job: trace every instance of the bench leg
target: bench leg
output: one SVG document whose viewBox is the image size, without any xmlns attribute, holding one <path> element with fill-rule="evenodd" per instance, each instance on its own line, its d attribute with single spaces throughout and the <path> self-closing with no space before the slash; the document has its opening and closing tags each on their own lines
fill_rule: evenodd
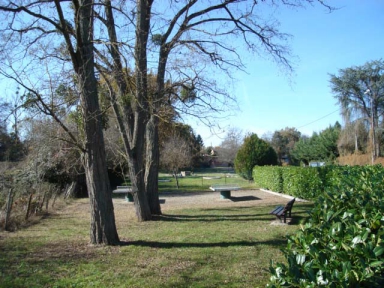
<svg viewBox="0 0 384 288">
<path fill-rule="evenodd" d="M 128 202 L 134 202 L 133 197 L 134 196 L 130 193 L 127 193 L 125 197 L 125 200 Z"/>
<path fill-rule="evenodd" d="M 231 191 L 222 191 L 220 192 L 221 198 L 222 199 L 230 199 L 231 197 Z"/>
</svg>

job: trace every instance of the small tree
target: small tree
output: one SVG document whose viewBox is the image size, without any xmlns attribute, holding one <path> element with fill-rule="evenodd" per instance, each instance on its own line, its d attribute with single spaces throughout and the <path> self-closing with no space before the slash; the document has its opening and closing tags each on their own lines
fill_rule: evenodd
<svg viewBox="0 0 384 288">
<path fill-rule="evenodd" d="M 160 161 L 161 165 L 170 170 L 173 174 L 176 180 L 177 189 L 179 188 L 178 177 L 178 173 L 180 168 L 188 166 L 192 163 L 192 155 L 190 146 L 187 141 L 182 138 L 178 136 L 171 136 L 164 144 L 164 146 L 160 154 Z"/>
<path fill-rule="evenodd" d="M 245 138 L 243 144 L 240 148 L 236 156 L 235 163 L 235 168 L 236 172 L 246 179 L 251 180 L 252 178 L 252 170 L 254 166 L 275 165 L 277 164 L 277 157 L 276 153 L 272 147 L 265 141 L 259 138 L 258 138 L 257 134 L 251 134 Z"/>
<path fill-rule="evenodd" d="M 296 128 L 291 128 L 287 127 L 284 129 L 282 129 L 278 131 L 275 131 L 272 137 L 270 142 L 272 147 L 273 147 L 277 154 L 279 163 L 283 165 L 283 158 L 287 158 L 285 159 L 291 162 L 291 153 L 296 143 L 299 141 L 301 134 Z"/>
<path fill-rule="evenodd" d="M 233 127 L 228 130 L 227 134 L 222 142 L 218 148 L 218 157 L 220 161 L 228 162 L 228 166 L 232 167 L 238 151 L 241 145 L 242 133 L 241 129 L 233 128 Z"/>
</svg>

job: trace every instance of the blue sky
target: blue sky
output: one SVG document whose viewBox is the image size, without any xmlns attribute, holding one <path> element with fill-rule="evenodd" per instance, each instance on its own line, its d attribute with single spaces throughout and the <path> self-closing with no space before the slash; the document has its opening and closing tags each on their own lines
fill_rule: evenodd
<svg viewBox="0 0 384 288">
<path fill-rule="evenodd" d="M 335 0 L 330 2 L 341 9 L 330 13 L 318 5 L 294 10 L 281 6 L 275 15 L 281 25 L 279 30 L 290 34 L 294 37 L 288 42 L 292 50 L 295 69 L 293 75 L 289 76 L 283 73 L 273 62 L 266 59 L 254 58 L 247 62 L 247 74 L 238 74 L 235 90 L 240 110 L 236 115 L 220 123 L 222 129 L 216 130 L 220 136 L 213 135 L 208 128 L 192 123 L 196 133 L 202 136 L 205 146 L 215 146 L 220 144 L 228 126 L 238 128 L 245 132 L 253 132 L 261 136 L 265 133 L 272 132 L 289 127 L 295 127 L 303 134 L 310 135 L 314 132 L 319 132 L 338 121 L 343 124 L 339 111 L 339 107 L 331 92 L 329 84 L 330 74 L 337 74 L 340 69 L 362 65 L 369 61 L 384 58 L 384 0 Z"/>
</svg>

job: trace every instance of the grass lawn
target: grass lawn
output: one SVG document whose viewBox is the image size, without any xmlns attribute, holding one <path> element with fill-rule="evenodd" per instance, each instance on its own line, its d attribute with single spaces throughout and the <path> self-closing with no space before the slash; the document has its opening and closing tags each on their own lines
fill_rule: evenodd
<svg viewBox="0 0 384 288">
<path fill-rule="evenodd" d="M 0 287 L 264 287 L 268 281 L 270 260 L 284 262 L 280 248 L 285 247 L 287 234 L 294 233 L 311 205 L 307 203 L 295 203 L 293 210 L 294 222 L 290 225 L 270 225 L 275 218 L 268 214 L 275 205 L 265 205 L 199 208 L 183 208 L 173 207 L 165 211 L 163 215 L 150 222 L 136 222 L 132 205 L 116 199 L 115 211 L 118 230 L 122 245 L 111 247 L 89 245 L 89 208 L 87 199 L 77 199 L 60 212 L 49 215 L 30 227 L 13 233 L 0 232 Z M 186 177 L 181 184 L 180 190 L 188 192 L 187 186 L 192 190 L 201 184 L 201 179 L 191 177 L 189 185 Z M 169 192 L 171 186 L 173 179 L 160 189 Z M 244 185 L 251 185 L 246 180 Z"/>
<path fill-rule="evenodd" d="M 234 173 L 233 169 L 227 168 L 213 168 L 208 169 L 199 169 L 195 170 L 191 176 L 183 177 L 178 178 L 179 184 L 179 189 L 177 189 L 176 184 L 176 180 L 172 175 L 165 173 L 159 173 L 159 188 L 160 192 L 177 192 L 208 191 L 210 186 L 212 185 L 235 184 L 244 189 L 248 188 L 253 189 L 255 188 L 254 184 L 251 182 L 242 178 Z"/>
</svg>

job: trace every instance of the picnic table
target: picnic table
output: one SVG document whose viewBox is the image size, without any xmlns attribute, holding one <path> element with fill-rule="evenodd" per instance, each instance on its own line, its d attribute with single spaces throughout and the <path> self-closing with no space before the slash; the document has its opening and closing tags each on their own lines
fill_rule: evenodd
<svg viewBox="0 0 384 288">
<path fill-rule="evenodd" d="M 133 190 L 131 186 L 117 186 L 115 190 L 113 190 L 113 193 L 120 194 L 124 194 L 125 196 L 125 200 L 128 202 L 134 202 L 133 197 Z"/>
<path fill-rule="evenodd" d="M 222 199 L 230 199 L 231 197 L 231 191 L 235 191 L 240 189 L 241 188 L 237 185 L 235 184 L 222 184 L 220 185 L 212 185 L 210 188 L 210 190 L 220 192 L 221 198 Z"/>
</svg>

